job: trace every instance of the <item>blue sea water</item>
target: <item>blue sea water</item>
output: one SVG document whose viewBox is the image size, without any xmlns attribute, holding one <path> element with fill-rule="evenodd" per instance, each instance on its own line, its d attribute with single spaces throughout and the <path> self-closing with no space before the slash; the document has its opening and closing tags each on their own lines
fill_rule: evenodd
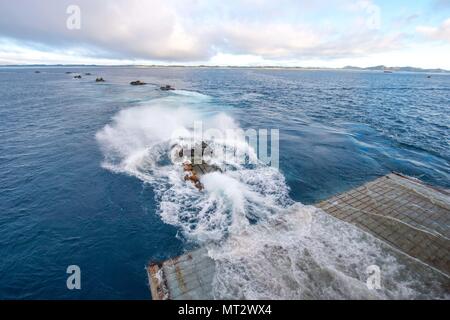
<svg viewBox="0 0 450 320">
<path fill-rule="evenodd" d="M 145 299 L 150 297 L 144 267 L 148 261 L 165 259 L 182 253 L 192 245 L 180 236 L 180 228 L 163 222 L 158 212 L 159 202 L 152 184 L 146 183 L 132 175 L 107 170 L 104 165 L 105 154 L 97 136 L 121 111 L 136 108 L 153 101 L 166 102 L 168 110 L 175 97 L 177 103 L 192 104 L 192 95 L 159 91 L 159 84 L 171 84 L 184 92 L 197 92 L 207 97 L 207 101 L 195 100 L 196 112 L 224 112 L 243 128 L 274 128 L 280 130 L 280 170 L 285 178 L 291 200 L 309 204 L 354 187 L 391 171 L 395 171 L 420 178 L 428 183 L 450 189 L 450 75 L 436 74 L 429 78 L 423 73 L 398 73 L 388 74 L 372 72 L 243 69 L 94 67 L 88 68 L 47 67 L 43 68 L 0 68 L 0 256 L 0 299 Z M 79 265 L 82 271 L 82 290 L 69 291 L 66 287 L 66 267 L 73 264 Z M 94 74 L 76 81 L 67 71 Z M 130 87 L 129 82 L 138 79 L 148 82 L 148 86 Z M 95 84 L 95 76 L 102 76 L 108 82 Z"/>
</svg>

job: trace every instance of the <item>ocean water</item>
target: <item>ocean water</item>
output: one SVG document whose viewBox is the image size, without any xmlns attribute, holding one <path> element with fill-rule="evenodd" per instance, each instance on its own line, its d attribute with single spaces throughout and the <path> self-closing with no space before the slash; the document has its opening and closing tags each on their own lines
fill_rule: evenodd
<svg viewBox="0 0 450 320">
<path fill-rule="evenodd" d="M 47 67 L 34 74 L 35 68 L 0 68 L 0 299 L 146 299 L 150 297 L 144 267 L 147 262 L 172 257 L 198 246 L 207 246 L 217 265 L 214 288 L 216 297 L 269 298 L 373 298 L 373 292 L 367 292 L 362 280 L 366 264 L 375 263 L 389 266 L 387 274 L 392 280 L 378 298 L 421 297 L 427 291 L 434 297 L 442 297 L 439 285 L 433 285 L 433 273 L 417 277 L 411 270 L 414 262 L 400 258 L 370 236 L 326 216 L 309 205 L 392 171 L 417 177 L 433 185 L 450 189 L 450 76 L 403 73 L 384 74 L 371 72 L 182 68 L 87 68 Z M 261 164 L 247 166 L 231 162 L 218 162 L 225 172 L 204 176 L 205 191 L 201 193 L 183 179 L 182 170 L 170 162 L 170 146 L 183 140 L 172 136 L 174 130 L 183 129 L 184 138 L 190 136 L 193 122 L 200 120 L 214 129 L 280 129 L 280 170 Z M 81 266 L 82 290 L 69 291 L 66 287 L 66 267 L 73 264 Z M 67 71 L 93 74 L 76 81 Z M 161 84 L 170 84 L 180 90 L 165 92 L 159 90 Z M 138 79 L 148 82 L 147 86 L 130 87 L 129 82 Z M 247 142 L 237 139 L 232 141 L 238 152 Z M 215 147 L 229 146 L 230 141 L 218 141 Z M 95 83 L 95 76 L 105 77 L 106 83 Z M 276 267 L 282 268 L 284 277 L 278 279 Z M 275 279 L 272 284 L 263 283 L 268 275 Z M 307 225 L 314 234 L 301 232 Z M 275 232 L 281 221 L 285 228 Z M 303 261 L 304 265 L 296 264 L 291 261 Z"/>
</svg>

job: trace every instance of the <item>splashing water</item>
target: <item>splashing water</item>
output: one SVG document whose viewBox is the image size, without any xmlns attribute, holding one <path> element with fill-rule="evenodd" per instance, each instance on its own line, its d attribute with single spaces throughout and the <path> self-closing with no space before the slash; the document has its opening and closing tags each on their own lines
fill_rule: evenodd
<svg viewBox="0 0 450 320">
<path fill-rule="evenodd" d="M 150 101 L 138 107 L 123 110 L 114 117 L 111 123 L 97 133 L 97 139 L 105 157 L 103 167 L 111 171 L 135 176 L 153 187 L 159 206 L 158 213 L 164 222 L 178 227 L 186 240 L 207 247 L 209 254 L 216 262 L 216 272 L 214 282 L 214 296 L 219 299 L 332 299 L 425 298 L 449 298 L 441 284 L 444 276 L 414 260 L 395 251 L 370 235 L 351 225 L 336 219 L 314 207 L 295 203 L 289 196 L 289 189 L 282 174 L 278 170 L 256 162 L 251 166 L 231 160 L 213 157 L 207 160 L 223 170 L 205 175 L 200 178 L 205 190 L 200 192 L 190 183 L 183 180 L 183 168 L 171 161 L 172 145 L 182 145 L 193 136 L 193 121 L 202 121 L 205 129 L 212 128 L 220 130 L 239 129 L 234 119 L 225 114 L 216 112 L 209 97 L 201 94 L 187 91 L 176 91 L 171 96 Z M 207 142 L 214 149 L 226 148 L 236 154 L 249 154 L 249 158 L 255 158 L 256 154 L 241 137 Z M 369 290 L 366 284 L 367 275 L 366 270 L 369 265 L 381 266 L 383 284 L 380 290 Z"/>
</svg>

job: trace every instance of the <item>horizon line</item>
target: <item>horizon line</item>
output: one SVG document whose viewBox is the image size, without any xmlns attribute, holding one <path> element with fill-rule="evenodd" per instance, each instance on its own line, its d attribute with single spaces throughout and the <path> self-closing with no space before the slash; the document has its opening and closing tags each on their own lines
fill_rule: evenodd
<svg viewBox="0 0 450 320">
<path fill-rule="evenodd" d="M 8 67 L 136 67 L 157 68 L 161 67 L 192 68 L 237 68 L 260 69 L 298 69 L 321 70 L 355 70 L 378 71 L 382 70 L 391 71 L 408 71 L 400 69 L 415 69 L 412 71 L 436 71 L 450 73 L 450 70 L 442 68 L 430 68 L 414 67 L 409 65 L 403 66 L 387 66 L 383 64 L 361 67 L 349 65 L 342 67 L 322 67 L 316 66 L 312 67 L 296 66 L 288 66 L 266 65 L 255 66 L 247 65 L 218 65 L 198 64 L 194 65 L 184 64 L 69 64 L 60 64 L 62 63 L 48 64 L 37 63 L 35 64 L 0 64 L 1 68 Z"/>
<path fill-rule="evenodd" d="M 154 68 L 167 67 L 190 68 L 231 68 L 276 69 L 295 69 L 318 70 L 345 70 L 378 71 L 387 70 L 385 71 L 424 72 L 430 72 L 437 71 L 443 73 L 450 73 L 450 71 L 442 68 L 427 68 L 408 66 L 394 66 L 378 65 L 363 67 L 353 66 L 349 65 L 342 67 L 319 67 L 289 66 L 263 65 L 259 66 L 243 65 L 210 65 L 200 64 L 196 65 L 170 64 L 0 64 L 0 67 L 139 67 Z M 414 69 L 412 70 L 400 70 L 402 69 Z"/>
</svg>

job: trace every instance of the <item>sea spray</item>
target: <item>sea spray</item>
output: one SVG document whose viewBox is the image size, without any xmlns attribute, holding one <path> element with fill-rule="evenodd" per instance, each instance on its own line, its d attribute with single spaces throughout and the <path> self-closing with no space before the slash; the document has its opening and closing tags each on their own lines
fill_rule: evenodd
<svg viewBox="0 0 450 320">
<path fill-rule="evenodd" d="M 216 112 L 210 98 L 200 93 L 177 92 L 166 98 L 149 101 L 141 106 L 120 111 L 96 136 L 104 155 L 103 168 L 134 176 L 151 185 L 159 204 L 158 213 L 163 221 L 178 227 L 185 239 L 207 248 L 210 255 L 216 262 L 213 293 L 216 298 L 268 299 L 427 298 L 445 298 L 447 293 L 440 286 L 439 275 L 417 262 L 396 252 L 370 235 L 351 225 L 336 219 L 316 208 L 296 203 L 289 197 L 289 189 L 280 171 L 257 161 L 242 163 L 233 159 L 242 159 L 243 153 L 255 160 L 256 152 L 240 134 L 230 138 L 206 141 L 214 150 L 225 149 L 239 157 L 209 157 L 208 161 L 220 167 L 222 172 L 216 172 L 204 175 L 201 180 L 205 188 L 203 192 L 199 192 L 191 183 L 184 181 L 182 167 L 172 161 L 173 146 L 188 144 L 194 135 L 194 121 L 201 121 L 205 129 L 212 128 L 223 130 L 240 129 L 235 120 L 226 114 Z M 380 266 L 382 274 L 382 289 L 370 290 L 366 284 L 366 268 L 371 265 Z"/>
</svg>

